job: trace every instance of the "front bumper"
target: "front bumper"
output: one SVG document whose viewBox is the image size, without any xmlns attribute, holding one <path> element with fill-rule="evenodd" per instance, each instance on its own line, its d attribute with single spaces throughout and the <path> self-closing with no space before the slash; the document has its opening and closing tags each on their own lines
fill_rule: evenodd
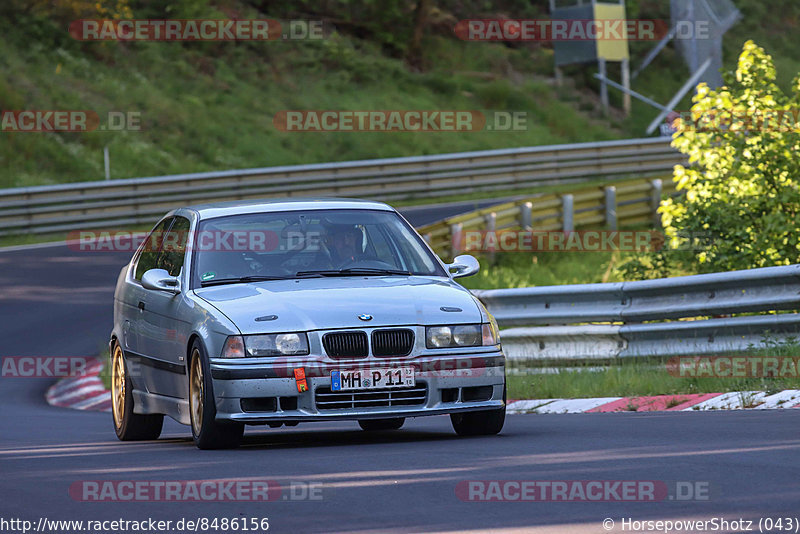
<svg viewBox="0 0 800 534">
<path fill-rule="evenodd" d="M 257 424 L 304 421 L 347 420 L 398 417 L 411 417 L 500 408 L 504 407 L 505 369 L 505 358 L 499 347 L 483 347 L 468 351 L 433 356 L 426 355 L 387 359 L 370 357 L 365 359 L 336 361 L 325 357 L 309 357 L 263 363 L 237 362 L 215 359 L 211 361 L 211 370 L 216 401 L 217 420 Z M 379 392 L 345 392 L 345 396 L 353 394 L 352 406 L 332 408 L 329 400 L 331 383 L 330 372 L 334 370 L 380 368 L 413 366 L 415 370 L 416 391 L 403 395 L 403 390 L 392 390 L 392 395 L 383 395 Z M 308 391 L 299 394 L 293 372 L 298 366 L 305 369 Z M 390 397 L 414 397 L 415 401 L 404 400 L 399 403 Z M 367 398 L 371 401 L 358 400 Z"/>
</svg>

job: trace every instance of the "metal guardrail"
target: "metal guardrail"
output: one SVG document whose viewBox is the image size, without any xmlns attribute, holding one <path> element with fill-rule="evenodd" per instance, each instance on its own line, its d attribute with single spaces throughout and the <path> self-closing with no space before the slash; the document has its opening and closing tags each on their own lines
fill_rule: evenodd
<svg viewBox="0 0 800 534">
<path fill-rule="evenodd" d="M 770 313 L 800 310 L 800 264 L 748 270 L 631 282 L 474 291 L 502 326 L 549 325 L 502 330 L 501 336 L 511 359 L 586 359 L 737 352 L 800 336 L 800 313 Z"/>
<path fill-rule="evenodd" d="M 607 185 L 582 188 L 565 193 L 548 193 L 492 206 L 459 215 L 417 229 L 440 257 L 452 258 L 459 253 L 460 237 L 465 231 L 476 230 L 493 231 L 510 230 L 571 231 L 583 228 L 595 229 L 600 225 L 614 230 L 621 226 L 632 226 L 641 225 L 659 227 L 661 218 L 657 210 L 664 195 L 677 196 L 674 180 L 650 179 L 638 179 Z"/>
<path fill-rule="evenodd" d="M 674 165 L 686 162 L 686 158 L 671 147 L 668 140 L 661 138 L 627 140 L 496 150 L 414 157 L 250 169 L 107 181 L 86 182 L 0 190 L 0 234 L 41 233 L 146 223 L 176 206 L 210 201 L 273 197 L 312 196 L 352 196 L 385 200 L 425 198 L 484 191 L 507 191 L 544 185 L 581 182 L 602 177 L 618 179 L 663 174 L 671 171 Z"/>
</svg>

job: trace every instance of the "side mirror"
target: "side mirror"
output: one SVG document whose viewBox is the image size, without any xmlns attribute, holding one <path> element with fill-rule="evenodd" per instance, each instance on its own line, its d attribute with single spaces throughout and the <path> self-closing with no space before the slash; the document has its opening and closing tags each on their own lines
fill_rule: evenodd
<svg viewBox="0 0 800 534">
<path fill-rule="evenodd" d="M 158 290 L 167 291 L 173 293 L 179 293 L 180 291 L 178 278 L 170 275 L 165 269 L 148 269 L 142 276 L 141 283 L 144 288 L 152 290 Z"/>
<path fill-rule="evenodd" d="M 469 276 L 476 274 L 480 270 L 480 265 L 477 259 L 470 255 L 459 255 L 454 259 L 453 263 L 447 265 L 448 271 L 450 271 L 453 278 L 457 278 Z"/>
</svg>

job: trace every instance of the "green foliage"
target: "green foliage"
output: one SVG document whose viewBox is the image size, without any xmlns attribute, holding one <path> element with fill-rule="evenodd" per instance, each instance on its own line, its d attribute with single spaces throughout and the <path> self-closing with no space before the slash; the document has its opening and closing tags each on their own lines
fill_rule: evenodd
<svg viewBox="0 0 800 534">
<path fill-rule="evenodd" d="M 674 176 L 678 189 L 685 193 L 681 198 L 664 200 L 660 209 L 667 236 L 675 245 L 679 235 L 706 233 L 712 237 L 711 246 L 690 255 L 689 259 L 699 272 L 723 271 L 795 263 L 800 262 L 800 243 L 796 229 L 800 200 L 798 181 L 800 162 L 797 158 L 800 143 L 796 113 L 800 100 L 800 79 L 795 79 L 791 95 L 786 95 L 775 85 L 776 73 L 771 57 L 749 40 L 741 53 L 732 84 L 715 91 L 701 83 L 694 99 L 691 118 L 682 121 L 681 132 L 674 137 L 673 146 L 689 156 L 691 167 L 676 166 Z"/>
<path fill-rule="evenodd" d="M 167 18 L 179 19 L 200 18 L 210 18 L 209 8 L 210 0 L 163 0 L 158 2 L 154 2 L 147 0 L 129 0 L 131 8 L 138 18 L 152 19 Z"/>
<path fill-rule="evenodd" d="M 673 274 L 670 269 L 671 263 L 669 254 L 659 251 L 660 252 L 645 253 L 631 256 L 615 267 L 614 273 L 623 280 L 640 280 L 662 278 L 668 277 Z"/>
<path fill-rule="evenodd" d="M 289 19 L 293 18 L 308 19 L 325 19 L 339 30 L 376 43 L 392 57 L 400 57 L 406 50 L 413 29 L 415 1 L 411 0 L 334 0 L 322 3 L 316 0 L 300 0 L 293 2 L 262 1 L 250 0 L 248 3 L 265 12 L 271 17 Z"/>
<path fill-rule="evenodd" d="M 621 281 L 614 277 L 610 268 L 617 259 L 618 255 L 611 252 L 549 252 L 537 254 L 523 253 L 497 253 L 495 263 L 491 262 L 487 257 L 478 257 L 482 269 L 475 275 L 470 277 L 459 279 L 459 283 L 470 289 L 490 289 L 607 282 Z"/>
</svg>

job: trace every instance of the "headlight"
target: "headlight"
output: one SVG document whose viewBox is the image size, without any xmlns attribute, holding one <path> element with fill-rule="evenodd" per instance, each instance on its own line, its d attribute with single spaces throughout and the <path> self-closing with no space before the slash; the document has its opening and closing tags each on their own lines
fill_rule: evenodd
<svg viewBox="0 0 800 534">
<path fill-rule="evenodd" d="M 450 327 L 444 326 L 438 327 L 430 327 L 426 328 L 426 344 L 428 348 L 438 348 L 451 346 L 452 342 L 452 332 Z"/>
<path fill-rule="evenodd" d="M 304 355 L 309 354 L 309 347 L 306 333 L 281 333 L 279 334 L 249 335 L 244 337 L 247 356 L 254 357 L 284 356 L 289 355 Z"/>
<path fill-rule="evenodd" d="M 277 334 L 266 334 L 239 336 L 229 336 L 223 349 L 222 358 L 254 357 L 266 357 L 300 355 L 309 354 L 308 339 L 306 333 L 279 333 Z"/>
<path fill-rule="evenodd" d="M 426 348 L 471 347 L 485 345 L 495 345 L 497 342 L 495 332 L 489 324 L 472 324 L 468 325 L 436 326 L 426 327 Z"/>
<path fill-rule="evenodd" d="M 282 354 L 308 354 L 308 346 L 306 334 L 290 333 L 285 334 L 279 334 L 275 336 L 274 341 L 275 347 L 278 352 Z"/>
<path fill-rule="evenodd" d="M 479 345 L 481 340 L 481 329 L 476 325 L 462 325 L 453 327 L 453 343 L 459 346 L 472 346 Z"/>
</svg>

